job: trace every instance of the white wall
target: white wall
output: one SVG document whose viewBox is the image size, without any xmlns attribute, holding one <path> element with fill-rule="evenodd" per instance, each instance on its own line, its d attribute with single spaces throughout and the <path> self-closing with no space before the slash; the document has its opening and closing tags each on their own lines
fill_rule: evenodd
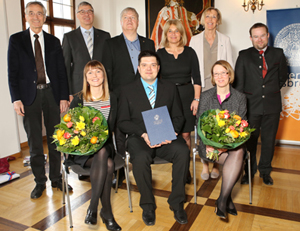
<svg viewBox="0 0 300 231">
<path fill-rule="evenodd" d="M 266 10 L 282 9 L 300 7 L 300 0 L 288 0 L 284 1 L 280 0 L 264 0 L 265 5 L 261 11 L 256 10 L 254 13 L 250 10 L 247 12 L 245 12 L 242 6 L 244 0 L 232 0 L 228 1 L 220 0 L 215 0 L 215 7 L 221 11 L 223 19 L 223 24 L 219 26 L 219 31 L 225 34 L 230 37 L 233 48 L 234 60 L 236 60 L 239 51 L 248 47 L 253 46 L 249 38 L 249 29 L 254 23 L 261 22 L 266 24 Z"/>
</svg>

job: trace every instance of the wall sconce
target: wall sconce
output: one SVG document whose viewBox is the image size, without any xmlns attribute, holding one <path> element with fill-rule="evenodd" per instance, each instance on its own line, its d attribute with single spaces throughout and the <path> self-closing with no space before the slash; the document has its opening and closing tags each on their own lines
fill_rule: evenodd
<svg viewBox="0 0 300 231">
<path fill-rule="evenodd" d="M 260 11 L 261 11 L 263 7 L 265 4 L 264 5 L 263 0 L 261 0 L 260 4 L 259 1 L 260 0 L 248 0 L 247 5 L 245 0 L 244 0 L 244 4 L 241 6 L 243 6 L 245 11 L 247 12 L 248 11 L 250 6 L 251 6 L 251 10 L 253 11 L 253 14 L 255 10 L 258 9 Z"/>
</svg>

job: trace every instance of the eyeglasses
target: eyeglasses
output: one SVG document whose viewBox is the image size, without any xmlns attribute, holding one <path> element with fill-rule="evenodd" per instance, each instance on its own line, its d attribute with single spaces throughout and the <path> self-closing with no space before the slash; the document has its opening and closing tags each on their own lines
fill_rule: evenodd
<svg viewBox="0 0 300 231">
<path fill-rule="evenodd" d="M 39 12 L 35 13 L 31 11 L 26 15 L 29 15 L 31 17 L 37 16 L 40 17 L 44 16 L 44 13 L 43 12 Z"/>
<path fill-rule="evenodd" d="M 94 10 L 90 9 L 88 10 L 81 10 L 76 13 L 79 13 L 81 15 L 85 15 L 87 12 L 88 15 L 92 15 L 94 12 Z"/>
<path fill-rule="evenodd" d="M 229 72 L 224 72 L 226 71 L 218 73 L 213 73 L 213 77 L 216 78 L 220 77 L 224 77 L 229 74 L 227 73 Z"/>
</svg>

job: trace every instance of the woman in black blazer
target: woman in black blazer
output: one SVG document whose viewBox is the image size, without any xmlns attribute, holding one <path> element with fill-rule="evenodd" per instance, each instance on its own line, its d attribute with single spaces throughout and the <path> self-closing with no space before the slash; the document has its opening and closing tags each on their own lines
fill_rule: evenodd
<svg viewBox="0 0 300 231">
<path fill-rule="evenodd" d="M 231 87 L 231 84 L 234 80 L 234 72 L 228 61 L 220 60 L 213 65 L 211 71 L 211 79 L 212 83 L 215 87 L 202 93 L 197 114 L 197 121 L 202 113 L 210 109 L 228 110 L 230 113 L 235 111 L 242 119 L 246 119 L 247 106 L 246 103 L 246 96 L 238 91 Z M 226 220 L 227 213 L 234 215 L 238 215 L 231 197 L 232 190 L 239 176 L 242 167 L 244 151 L 244 144 L 235 149 L 229 150 L 220 150 L 219 158 L 216 162 L 223 165 L 223 173 L 221 190 L 220 195 L 216 202 L 216 215 Z M 199 146 L 199 154 L 201 158 L 207 161 L 213 161 L 206 158 L 206 152 L 212 151 L 214 149 L 209 146 L 205 146 L 200 139 Z"/>
<path fill-rule="evenodd" d="M 90 176 L 92 188 L 92 194 L 90 203 L 85 220 L 85 224 L 91 224 L 95 225 L 97 222 L 97 210 L 100 197 L 102 208 L 100 212 L 100 216 L 105 224 L 108 230 L 121 230 L 121 227 L 116 222 L 113 217 L 110 199 L 111 186 L 112 182 L 112 177 L 114 170 L 114 163 L 113 159 L 114 149 L 111 133 L 114 129 L 115 119 L 116 121 L 117 100 L 115 95 L 109 92 L 108 83 L 105 68 L 99 61 L 93 60 L 86 64 L 84 69 L 83 90 L 75 96 L 69 108 L 74 108 L 80 104 L 86 106 L 91 106 L 101 111 L 105 118 L 107 119 L 109 128 L 109 138 L 101 149 L 96 153 L 90 156 L 75 156 L 74 161 L 82 166 L 91 167 L 91 172 Z"/>
</svg>

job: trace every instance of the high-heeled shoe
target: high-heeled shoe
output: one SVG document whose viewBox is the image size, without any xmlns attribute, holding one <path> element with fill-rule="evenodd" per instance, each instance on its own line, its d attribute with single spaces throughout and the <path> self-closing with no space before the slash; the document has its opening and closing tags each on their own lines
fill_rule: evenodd
<svg viewBox="0 0 300 231">
<path fill-rule="evenodd" d="M 237 216 L 237 212 L 236 208 L 231 209 L 227 207 L 226 209 L 227 213 L 228 213 L 232 215 Z"/>
<path fill-rule="evenodd" d="M 100 210 L 100 216 L 103 222 L 106 226 L 107 230 L 116 231 L 118 231 L 123 230 L 121 228 L 116 222 L 114 218 L 108 219 L 104 218 Z"/>
<path fill-rule="evenodd" d="M 90 210 L 88 210 L 87 213 L 85 220 L 85 223 L 88 224 L 96 225 L 97 223 L 97 212 L 93 212 Z"/>
<path fill-rule="evenodd" d="M 218 207 L 218 204 L 216 200 L 216 204 L 215 202 L 216 206 L 215 211 L 216 215 L 220 217 L 222 219 L 226 219 L 227 217 L 227 212 L 225 212 L 225 213 L 221 211 Z"/>
</svg>

